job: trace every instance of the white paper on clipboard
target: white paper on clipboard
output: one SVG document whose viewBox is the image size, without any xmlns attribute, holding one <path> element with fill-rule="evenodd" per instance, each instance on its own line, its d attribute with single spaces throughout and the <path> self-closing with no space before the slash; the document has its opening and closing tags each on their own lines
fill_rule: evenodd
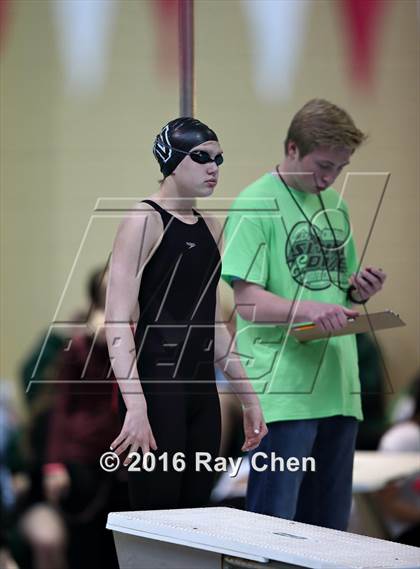
<svg viewBox="0 0 420 569">
<path fill-rule="evenodd" d="M 338 330 L 332 332 L 325 331 L 310 323 L 301 325 L 296 325 L 291 329 L 290 334 L 300 342 L 304 342 L 337 336 L 367 332 L 405 326 L 405 322 L 394 312 L 390 310 L 368 314 L 364 314 L 359 316 L 354 319 L 349 319 L 347 326 Z"/>
</svg>

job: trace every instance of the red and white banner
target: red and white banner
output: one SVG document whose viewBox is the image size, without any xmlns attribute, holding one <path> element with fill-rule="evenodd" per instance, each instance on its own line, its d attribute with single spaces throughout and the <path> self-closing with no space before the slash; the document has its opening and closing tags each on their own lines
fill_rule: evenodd
<svg viewBox="0 0 420 569">
<path fill-rule="evenodd" d="M 178 76 L 178 55 L 179 51 L 178 38 L 178 31 L 179 21 L 178 17 L 179 11 L 179 0 L 154 0 L 152 7 L 156 23 L 157 50 L 158 56 L 158 68 L 162 77 L 171 78 Z"/>
<path fill-rule="evenodd" d="M 341 0 L 340 4 L 344 21 L 344 25 L 348 43 L 350 66 L 350 75 L 357 85 L 364 88 L 369 88 L 372 86 L 375 73 L 375 61 L 379 44 L 379 35 L 381 30 L 385 7 L 391 0 Z"/>
<path fill-rule="evenodd" d="M 113 0 L 100 1 L 96 0 L 56 0 L 52 4 L 60 52 L 64 68 L 67 90 L 74 94 L 93 94 L 99 92 L 105 84 L 111 39 L 111 34 L 115 18 L 117 2 Z"/>
<path fill-rule="evenodd" d="M 247 19 L 252 45 L 253 73 L 255 88 L 260 98 L 268 102 L 292 97 L 296 75 L 299 67 L 303 43 L 306 36 L 306 26 L 310 3 L 306 0 L 241 0 Z"/>
<path fill-rule="evenodd" d="M 2 49 L 5 41 L 6 30 L 10 16 L 10 0 L 0 0 L 0 50 Z"/>
</svg>

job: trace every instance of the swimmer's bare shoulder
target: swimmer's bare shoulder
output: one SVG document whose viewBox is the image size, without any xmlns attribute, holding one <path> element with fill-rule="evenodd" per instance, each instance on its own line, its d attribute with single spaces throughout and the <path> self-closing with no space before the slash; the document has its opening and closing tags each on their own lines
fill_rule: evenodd
<svg viewBox="0 0 420 569">
<path fill-rule="evenodd" d="M 110 283 L 118 288 L 129 286 L 138 289 L 142 272 L 150 257 L 160 242 L 163 234 L 163 223 L 160 215 L 151 205 L 141 202 L 136 202 L 131 208 L 127 210 L 118 228 L 113 247 L 111 260 Z"/>
<path fill-rule="evenodd" d="M 156 247 L 160 242 L 164 232 L 164 228 L 161 216 L 150 204 L 138 201 L 133 204 L 131 208 L 127 211 L 118 229 L 114 244 L 113 255 L 121 248 L 126 250 L 131 262 L 135 261 L 137 271 L 143 267 Z"/>
</svg>

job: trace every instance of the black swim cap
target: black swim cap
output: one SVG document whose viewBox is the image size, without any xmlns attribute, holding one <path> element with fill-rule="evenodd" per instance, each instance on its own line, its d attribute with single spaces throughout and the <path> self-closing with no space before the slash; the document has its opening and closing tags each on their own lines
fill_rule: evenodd
<svg viewBox="0 0 420 569">
<path fill-rule="evenodd" d="M 206 125 L 197 119 L 189 117 L 181 117 L 170 121 L 161 131 L 156 137 L 153 147 L 153 154 L 159 163 L 161 172 L 165 177 L 172 173 L 178 165 L 186 156 L 185 152 L 189 152 L 193 148 L 207 141 L 218 141 L 217 134 Z M 184 152 L 176 151 L 180 150 Z"/>
</svg>

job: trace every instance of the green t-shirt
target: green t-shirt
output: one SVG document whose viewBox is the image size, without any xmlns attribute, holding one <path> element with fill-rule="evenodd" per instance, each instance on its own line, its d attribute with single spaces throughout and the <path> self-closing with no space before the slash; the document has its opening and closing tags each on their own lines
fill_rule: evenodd
<svg viewBox="0 0 420 569">
<path fill-rule="evenodd" d="M 318 195 L 289 189 L 311 222 L 312 229 L 286 187 L 273 174 L 266 174 L 241 192 L 230 210 L 226 229 L 222 276 L 231 286 L 235 278 L 258 284 L 268 291 L 291 300 L 307 300 L 338 304 L 351 307 L 346 295 L 349 275 L 357 269 L 357 259 L 346 205 L 332 188 L 322 191 L 322 198 L 328 216 L 324 214 Z M 237 315 L 237 344 L 245 370 L 260 398 L 266 421 L 319 418 L 337 415 L 353 416 L 362 420 L 356 342 L 354 335 L 300 343 L 287 333 L 288 325 L 256 324 L 245 320 Z"/>
</svg>

